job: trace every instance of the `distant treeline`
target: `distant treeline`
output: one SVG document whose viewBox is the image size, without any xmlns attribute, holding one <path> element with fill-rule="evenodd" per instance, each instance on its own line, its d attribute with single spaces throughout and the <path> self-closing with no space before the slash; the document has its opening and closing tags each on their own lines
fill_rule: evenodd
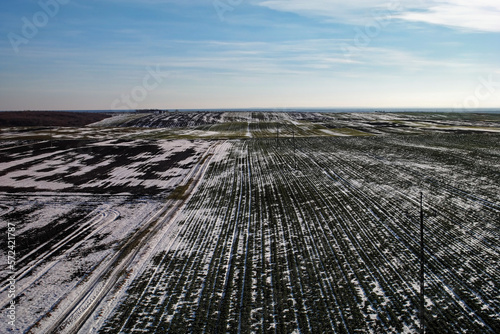
<svg viewBox="0 0 500 334">
<path fill-rule="evenodd" d="M 112 116 L 110 114 L 102 113 L 73 112 L 55 111 L 19 111 L 13 112 L 7 111 L 9 112 L 0 112 L 0 127 L 31 126 L 59 126 L 76 127 L 88 125 Z"/>
</svg>

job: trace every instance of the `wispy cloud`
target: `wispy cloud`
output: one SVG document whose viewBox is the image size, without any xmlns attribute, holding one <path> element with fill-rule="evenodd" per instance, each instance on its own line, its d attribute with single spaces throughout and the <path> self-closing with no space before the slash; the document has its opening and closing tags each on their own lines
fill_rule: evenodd
<svg viewBox="0 0 500 334">
<path fill-rule="evenodd" d="M 463 59 L 463 57 L 438 59 L 420 52 L 391 47 L 368 47 L 361 53 L 350 59 L 345 58 L 338 46 L 342 41 L 338 39 L 311 39 L 311 40 L 272 42 L 231 42 L 209 41 L 187 42 L 178 41 L 174 42 L 187 53 L 161 57 L 152 60 L 171 71 L 175 71 L 180 74 L 196 73 L 200 76 L 224 75 L 222 76 L 241 77 L 300 76 L 311 78 L 316 77 L 349 76 L 356 72 L 360 75 L 391 73 L 410 73 L 421 72 L 444 73 L 457 71 L 466 72 L 470 69 L 477 69 L 483 66 L 472 59 Z"/>
<path fill-rule="evenodd" d="M 480 0 L 476 1 L 452 0 L 422 0 L 418 1 L 400 0 L 365 0 L 350 2 L 334 0 L 330 1 L 322 0 L 311 0 L 307 1 L 297 0 L 267 0 L 258 2 L 259 5 L 275 10 L 295 13 L 300 15 L 322 17 L 335 20 L 340 23 L 361 24 L 369 17 L 386 12 L 398 19 L 413 22 L 418 22 L 484 32 L 500 32 L 500 3 L 496 0 Z"/>
<path fill-rule="evenodd" d="M 159 68 L 170 75 L 157 90 L 149 95 L 143 107 L 162 107 L 175 102 L 177 107 L 230 105 L 244 107 L 255 105 L 346 105 L 395 103 L 419 106 L 423 103 L 447 105 L 448 97 L 475 86 L 478 77 L 486 77 L 498 68 L 498 42 L 500 4 L 490 0 L 362 0 L 350 2 L 343 0 L 246 0 L 221 22 L 211 0 L 113 0 L 70 2 L 50 24 L 18 54 L 14 53 L 7 36 L 10 32 L 23 33 L 23 17 L 30 19 L 40 9 L 36 2 L 23 0 L 6 2 L 5 10 L 0 13 L 0 32 L 4 37 L 0 42 L 0 107 L 24 109 L 47 108 L 107 108 L 116 97 L 141 83 L 148 67 Z M 234 5 L 241 2 L 230 0 L 221 1 Z M 461 32 L 488 32 L 482 35 Z M 346 57 L 346 45 L 351 53 Z M 491 99 L 489 105 L 499 104 Z"/>
<path fill-rule="evenodd" d="M 258 1 L 258 5 L 266 7 L 275 10 L 295 13 L 301 15 L 329 18 L 341 23 L 360 24 L 371 11 L 386 9 L 390 5 L 390 1 L 372 0 L 364 0 L 353 2 L 334 0 L 330 1 L 324 0 L 311 0 L 307 1 L 295 0 L 266 0 L 264 1 Z"/>
<path fill-rule="evenodd" d="M 409 21 L 422 22 L 433 24 L 459 28 L 476 31 L 491 32 L 500 32 L 500 2 L 493 0 L 482 0 L 471 2 L 460 0 L 449 0 L 447 1 L 436 1 L 427 8 L 422 11 L 410 11 L 402 13 L 399 18 Z"/>
</svg>

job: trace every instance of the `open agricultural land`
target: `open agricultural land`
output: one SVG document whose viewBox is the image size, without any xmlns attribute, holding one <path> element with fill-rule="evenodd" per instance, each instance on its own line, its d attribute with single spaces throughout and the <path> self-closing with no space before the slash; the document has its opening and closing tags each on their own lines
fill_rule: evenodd
<svg viewBox="0 0 500 334">
<path fill-rule="evenodd" d="M 116 114 L 85 126 L 18 125 L 0 128 L 0 333 L 410 333 L 419 332 L 419 241 L 420 193 L 424 198 L 425 280 L 425 326 L 428 333 L 500 333 L 500 114 L 381 113 L 176 112 Z M 16 320 L 9 324 L 12 313 Z"/>
</svg>

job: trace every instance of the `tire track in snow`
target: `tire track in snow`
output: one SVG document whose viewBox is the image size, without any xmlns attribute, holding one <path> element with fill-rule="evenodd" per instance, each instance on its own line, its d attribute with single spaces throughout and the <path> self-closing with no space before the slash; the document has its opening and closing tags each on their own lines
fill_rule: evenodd
<svg viewBox="0 0 500 334">
<path fill-rule="evenodd" d="M 167 202 L 165 206 L 161 209 L 124 244 L 119 252 L 110 258 L 101 268 L 97 268 L 98 272 L 91 276 L 88 282 L 82 287 L 78 297 L 62 313 L 55 315 L 58 317 L 51 321 L 48 330 L 50 332 L 77 333 L 82 326 L 84 326 L 88 319 L 102 301 L 109 293 L 116 283 L 125 273 L 125 269 L 133 262 L 141 248 L 134 246 L 138 243 L 141 244 L 148 243 L 156 234 L 162 228 L 163 224 L 167 224 L 176 217 L 178 210 L 185 202 L 175 203 Z M 185 192 L 191 196 L 193 191 L 204 174 L 207 165 L 205 164 L 198 164 L 195 168 L 197 174 L 191 177 L 196 181 Z M 205 162 L 209 159 L 202 159 L 201 161 Z"/>
<path fill-rule="evenodd" d="M 17 288 L 17 294 L 20 295 L 39 280 L 47 273 L 86 241 L 95 235 L 110 223 L 119 217 L 119 212 L 111 209 L 104 209 L 97 215 L 88 220 L 83 226 L 76 230 L 45 252 L 40 255 L 36 255 L 38 251 L 46 246 L 50 241 L 46 242 L 27 254 L 16 262 L 20 263 L 34 256 L 36 256 L 35 260 L 18 269 L 16 274 Z M 66 250 L 48 263 L 50 259 L 61 250 L 69 246 L 72 246 Z M 9 301 L 3 301 L 0 305 L 0 309 L 6 306 Z M 35 276 L 29 277 L 28 275 L 35 270 Z M 4 286 L 0 291 L 1 294 L 8 288 Z M 44 263 L 47 263 L 42 269 L 38 270 Z M 22 281 L 26 276 L 27 280 Z"/>
</svg>

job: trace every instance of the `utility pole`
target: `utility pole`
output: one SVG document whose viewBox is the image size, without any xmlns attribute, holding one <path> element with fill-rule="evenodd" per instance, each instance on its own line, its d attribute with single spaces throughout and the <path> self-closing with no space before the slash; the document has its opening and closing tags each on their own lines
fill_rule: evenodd
<svg viewBox="0 0 500 334">
<path fill-rule="evenodd" d="M 296 149 L 296 145 L 294 131 L 293 129 L 292 133 L 293 137 L 293 141 L 294 155 L 294 159 L 295 171 L 297 168 L 297 162 Z"/>
<path fill-rule="evenodd" d="M 420 265 L 421 263 L 420 272 L 420 329 L 420 333 L 423 334 L 425 333 L 424 320 L 424 294 L 425 296 L 424 288 L 425 290 L 424 267 L 425 262 L 424 259 L 424 224 L 423 201 L 423 195 L 420 191 Z"/>
<path fill-rule="evenodd" d="M 276 141 L 278 148 L 279 146 L 279 124 L 277 124 L 276 127 Z"/>
</svg>

